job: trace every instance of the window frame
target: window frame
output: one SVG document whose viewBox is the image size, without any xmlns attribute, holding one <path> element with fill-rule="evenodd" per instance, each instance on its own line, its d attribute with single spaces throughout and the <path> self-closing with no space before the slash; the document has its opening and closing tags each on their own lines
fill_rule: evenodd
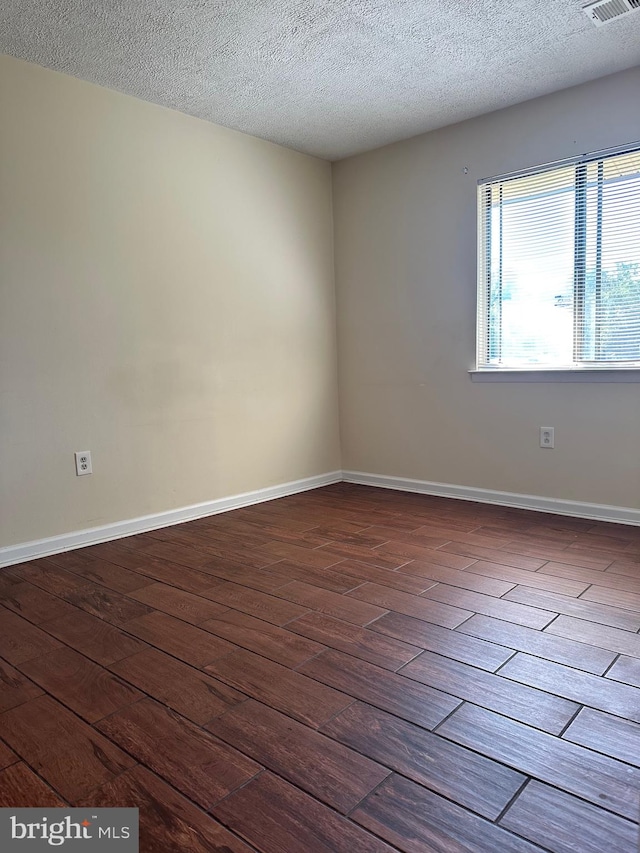
<svg viewBox="0 0 640 853">
<path fill-rule="evenodd" d="M 640 381 L 640 362 L 601 362 L 584 359 L 585 340 L 583 335 L 585 298 L 587 229 L 587 169 L 590 164 L 598 163 L 596 231 L 596 300 L 601 280 L 603 161 L 621 155 L 640 152 L 640 141 L 566 158 L 511 172 L 477 180 L 477 253 L 476 320 L 476 348 L 475 367 L 469 371 L 474 381 L 491 380 L 500 377 L 507 382 L 522 378 L 528 381 L 546 381 L 552 377 L 566 381 L 614 381 L 631 382 Z M 512 366 L 508 365 L 490 364 L 492 340 L 491 327 L 491 286 L 486 279 L 486 274 L 491 275 L 491 267 L 486 262 L 486 251 L 491 239 L 491 204 L 481 198 L 483 190 L 490 196 L 492 187 L 504 181 L 540 174 L 571 166 L 576 166 L 576 178 L 574 258 L 574 304 L 573 365 L 536 364 Z M 502 296 L 498 300 L 498 310 L 502 313 Z M 498 334 L 503 334 L 501 321 Z"/>
</svg>

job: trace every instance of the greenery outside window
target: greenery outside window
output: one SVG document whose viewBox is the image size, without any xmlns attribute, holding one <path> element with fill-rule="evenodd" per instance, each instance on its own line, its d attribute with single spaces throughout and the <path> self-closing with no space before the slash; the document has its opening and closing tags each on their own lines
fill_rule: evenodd
<svg viewBox="0 0 640 853">
<path fill-rule="evenodd" d="M 477 370 L 529 370 L 640 369 L 640 145 L 479 182 L 478 193 L 479 268 L 477 346 Z"/>
</svg>

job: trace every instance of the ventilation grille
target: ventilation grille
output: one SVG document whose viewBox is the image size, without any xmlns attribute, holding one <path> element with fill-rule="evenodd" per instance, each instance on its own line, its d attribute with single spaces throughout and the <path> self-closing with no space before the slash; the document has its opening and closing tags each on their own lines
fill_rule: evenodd
<svg viewBox="0 0 640 853">
<path fill-rule="evenodd" d="M 621 16 L 626 15 L 634 11 L 640 10 L 640 0 L 598 0 L 583 8 L 584 13 L 591 19 L 596 26 L 602 26 L 611 22 Z"/>
</svg>

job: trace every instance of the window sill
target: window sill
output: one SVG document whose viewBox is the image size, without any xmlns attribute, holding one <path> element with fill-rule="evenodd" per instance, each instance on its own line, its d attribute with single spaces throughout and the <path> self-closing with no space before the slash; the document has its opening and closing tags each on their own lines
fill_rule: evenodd
<svg viewBox="0 0 640 853">
<path fill-rule="evenodd" d="M 472 369 L 468 371 L 472 382 L 558 382 L 562 383 L 575 382 L 599 383 L 603 382 L 614 383 L 635 383 L 640 382 L 640 368 L 600 369 L 581 368 L 577 369 L 501 369 Z"/>
</svg>

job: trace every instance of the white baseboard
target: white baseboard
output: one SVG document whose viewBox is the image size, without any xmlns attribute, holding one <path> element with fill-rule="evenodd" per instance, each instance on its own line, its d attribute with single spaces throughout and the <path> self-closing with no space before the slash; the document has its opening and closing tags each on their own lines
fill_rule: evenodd
<svg viewBox="0 0 640 853">
<path fill-rule="evenodd" d="M 640 526 L 640 509 L 573 501 L 485 489 L 354 471 L 335 471 L 324 474 L 190 506 L 10 546 L 0 548 L 0 567 L 11 565 L 90 545 L 96 544 L 283 497 L 343 481 L 351 483 L 518 508 L 595 520 Z"/>
<path fill-rule="evenodd" d="M 561 515 L 640 526 L 640 509 L 573 501 L 464 486 L 374 474 L 356 471 L 343 471 L 343 481 L 351 483 L 432 495 L 544 512 Z"/>
<path fill-rule="evenodd" d="M 33 541 L 0 548 L 0 567 L 11 565 L 90 545 L 108 541 L 255 504 L 340 482 L 342 478 L 341 470 L 328 473 L 186 507 L 104 525 Z"/>
</svg>

